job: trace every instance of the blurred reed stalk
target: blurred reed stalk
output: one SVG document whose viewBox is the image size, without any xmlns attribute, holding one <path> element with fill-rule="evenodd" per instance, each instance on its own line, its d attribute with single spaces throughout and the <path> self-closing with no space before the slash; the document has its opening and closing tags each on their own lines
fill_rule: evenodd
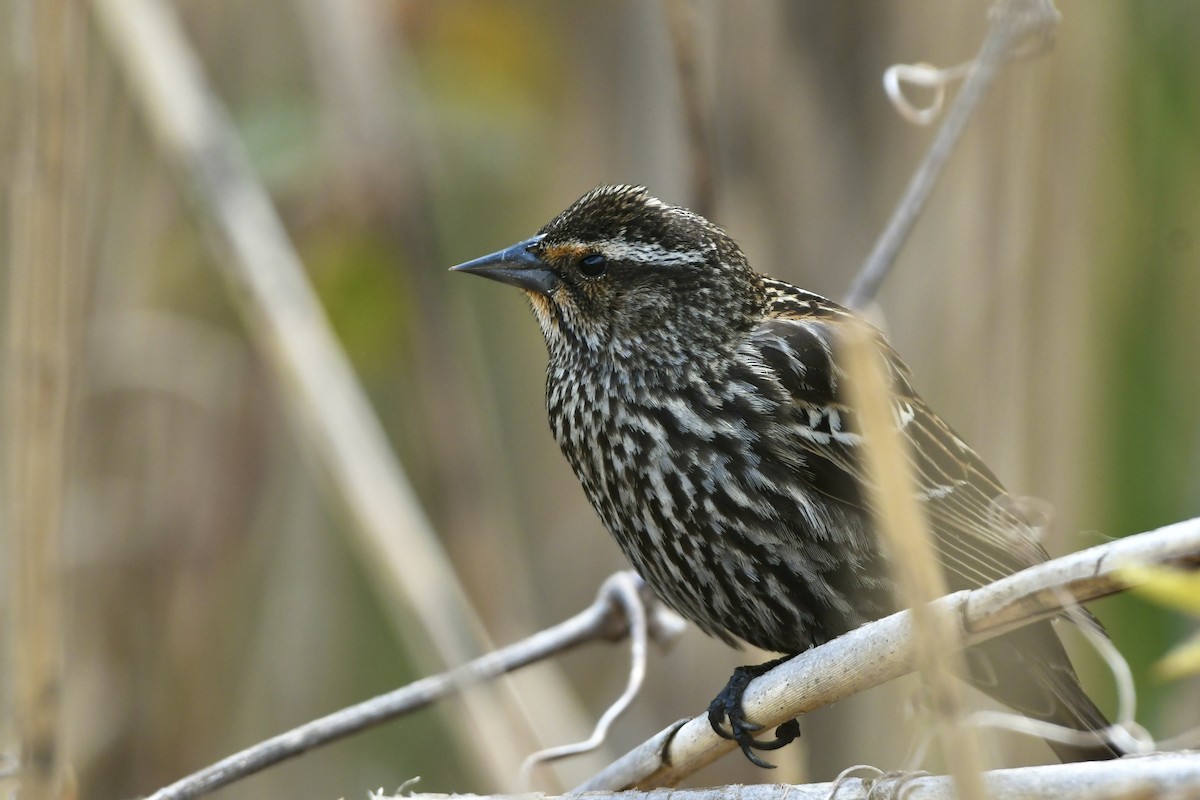
<svg viewBox="0 0 1200 800">
<path fill-rule="evenodd" d="M 440 666 L 461 664 L 490 648 L 482 627 L 383 430 L 335 335 L 267 192 L 258 179 L 223 107 L 213 93 L 171 7 L 155 0 L 103 0 L 94 5 L 102 29 L 148 122 L 163 157 L 184 180 L 218 251 L 215 257 L 264 361 L 271 368 L 297 430 L 350 514 L 354 542 L 421 670 L 431 672 Z M 513 731 L 518 718 L 492 687 L 482 687 L 465 695 L 471 723 L 452 726 L 475 764 L 498 786 L 512 782 L 531 733 Z M 420 636 L 406 621 L 414 616 L 420 623 Z"/>
<path fill-rule="evenodd" d="M 717 219 L 717 191 L 713 157 L 711 114 L 707 111 L 701 79 L 696 10 L 694 0 L 669 0 L 664 5 L 679 85 L 680 100 L 683 104 L 691 186 L 691 199 L 688 205 L 699 214 L 710 219 Z"/>
<path fill-rule="evenodd" d="M 342 204 L 360 208 L 363 214 L 380 217 L 402 259 L 419 268 L 410 270 L 421 301 L 411 310 L 422 316 L 412 328 L 421 338 L 412 355 L 424 365 L 416 367 L 415 374 L 441 376 L 437 382 L 425 381 L 417 386 L 421 399 L 413 408 L 434 430 L 462 429 L 461 436 L 445 437 L 439 444 L 441 468 L 455 475 L 478 464 L 481 455 L 477 444 L 484 434 L 468 428 L 471 413 L 461 399 L 469 393 L 456 370 L 446 367 L 456 356 L 449 347 L 433 277 L 444 280 L 443 270 L 423 268 L 437 263 L 429 160 L 434 150 L 426 95 L 413 76 L 414 64 L 404 37 L 388 36 L 386 2 L 375 0 L 347 3 L 336 0 L 304 0 L 299 5 L 328 146 L 339 166 L 333 173 L 345 182 L 334 188 Z M 529 720 L 553 714 L 560 729 L 587 731 L 593 724 L 590 714 L 557 663 L 544 662 L 536 681 L 526 680 L 518 687 L 508 687 L 521 713 Z M 501 591 L 532 582 L 524 562 L 511 556 L 499 564 L 487 562 L 510 576 Z M 454 511 L 445 516 L 440 532 L 452 541 L 455 532 L 476 525 L 470 514 Z M 531 749 L 549 747 L 550 732 L 530 725 L 532 735 L 519 745 Z M 471 587 L 475 600 L 486 605 L 490 588 L 473 582 L 469 562 L 462 577 Z M 601 752 L 593 757 L 596 770 L 616 754 Z M 502 493 L 493 493 L 486 499 L 490 512 L 503 500 Z"/>
<path fill-rule="evenodd" d="M 18 796 L 26 800 L 59 797 L 63 775 L 61 686 L 63 675 L 61 548 L 69 416 L 76 375 L 78 304 L 83 291 L 82 226 L 83 165 L 81 121 L 84 96 L 83 33 L 78 5 L 68 0 L 29 0 L 16 9 L 21 15 L 11 40 L 26 42 L 25 58 L 17 58 L 19 106 L 21 110 L 18 156 L 11 194 L 12 227 L 7 289 L 4 377 L 4 524 L 9 544 L 7 581 L 10 589 L 12 702 L 20 748 Z"/>
<path fill-rule="evenodd" d="M 877 531 L 892 568 L 900 606 L 911 609 L 916 663 L 933 708 L 933 721 L 958 796 L 970 800 L 981 800 L 987 796 L 982 778 L 984 763 L 976 729 L 963 723 L 964 698 L 963 685 L 956 678 L 966 674 L 957 620 L 929 603 L 949 593 L 922 508 L 917 501 L 906 444 L 894 420 L 893 405 L 878 352 L 872 342 L 872 331 L 863 324 L 851 326 L 844 342 L 849 393 L 859 421 L 864 463 L 870 482 Z"/>
</svg>

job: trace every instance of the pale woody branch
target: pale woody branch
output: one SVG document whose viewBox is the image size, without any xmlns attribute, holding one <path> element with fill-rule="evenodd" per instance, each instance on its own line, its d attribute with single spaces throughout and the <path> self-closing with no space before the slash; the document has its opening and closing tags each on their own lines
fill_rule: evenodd
<svg viewBox="0 0 1200 800">
<path fill-rule="evenodd" d="M 634 600 L 618 590 L 625 584 L 615 576 L 603 585 L 593 605 L 562 623 L 445 674 L 433 676 L 262 742 L 156 792 L 152 797 L 173 800 L 199 796 L 290 757 L 422 707 L 471 685 L 553 656 L 585 642 L 623 637 L 628 630 L 625 606 Z M 1114 572 L 1130 562 L 1200 566 L 1200 522 L 1199 518 L 1105 544 L 1039 565 L 973 592 L 960 592 L 936 601 L 962 623 L 962 638 L 970 645 L 1059 611 L 1068 593 L 1082 601 L 1127 589 Z M 746 710 L 753 719 L 770 725 L 836 701 L 913 670 L 910 612 L 905 611 L 869 624 L 795 658 L 752 683 L 745 696 Z M 680 780 L 733 748 L 727 741 L 716 737 L 704 716 L 674 724 L 611 765 L 580 788 L 593 790 L 662 785 Z M 650 603 L 650 636 L 664 646 L 679 633 L 672 615 L 656 603 Z"/>
<path fill-rule="evenodd" d="M 982 776 L 988 795 L 993 800 L 1125 800 L 1132 798 L 1193 798 L 1200 790 L 1200 753 L 1188 752 L 1128 758 L 1112 761 L 1054 765 L 990 771 Z M 845 780 L 837 788 L 836 800 L 864 800 L 881 797 L 902 797 L 906 800 L 948 800 L 954 796 L 950 779 L 945 776 L 895 776 L 872 780 L 856 778 Z M 729 786 L 670 791 L 670 800 L 728 800 L 731 796 L 741 800 L 830 800 L 834 783 L 799 785 L 771 785 L 737 786 L 734 794 Z M 618 793 L 588 795 L 593 800 L 609 797 L 621 800 L 662 800 L 663 792 L 630 791 Z M 406 795 L 413 800 L 439 800 L 446 795 Z M 495 800 L 501 796 L 480 796 L 472 800 Z M 544 796 L 541 800 L 558 800 Z"/>
<path fill-rule="evenodd" d="M 147 800 L 185 800 L 203 795 L 303 753 L 421 709 L 437 701 L 530 664 L 548 659 L 582 644 L 602 640 L 620 640 L 628 635 L 635 604 L 641 608 L 649 638 L 665 648 L 682 632 L 683 621 L 655 600 L 633 572 L 614 573 L 601 587 L 594 603 L 569 619 L 508 646 L 489 653 L 448 672 L 431 676 L 317 719 L 246 748 L 156 791 Z"/>
<path fill-rule="evenodd" d="M 1196 518 L 1118 540 L 1040 564 L 979 589 L 954 593 L 935 602 L 960 622 L 964 644 L 980 643 L 1021 625 L 1059 614 L 1068 595 L 1083 603 L 1130 588 L 1118 575 L 1121 566 L 1132 563 L 1171 564 L 1189 567 L 1200 565 L 1200 518 Z M 787 662 L 751 683 L 743 697 L 747 718 L 768 728 L 914 670 L 910 611 L 904 611 L 865 625 Z M 704 714 L 684 723 L 677 723 L 625 755 L 576 790 L 593 790 L 672 785 L 731 750 L 735 745 L 715 735 Z"/>
</svg>

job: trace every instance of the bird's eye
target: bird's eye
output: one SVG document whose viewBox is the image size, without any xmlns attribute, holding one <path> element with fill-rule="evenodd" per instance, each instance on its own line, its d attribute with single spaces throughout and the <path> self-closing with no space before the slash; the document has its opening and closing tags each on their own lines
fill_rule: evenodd
<svg viewBox="0 0 1200 800">
<path fill-rule="evenodd" d="M 580 258 L 578 265 L 579 272 L 586 277 L 593 278 L 598 277 L 604 274 L 607 268 L 607 259 L 603 254 L 597 253 L 592 253 Z"/>
</svg>

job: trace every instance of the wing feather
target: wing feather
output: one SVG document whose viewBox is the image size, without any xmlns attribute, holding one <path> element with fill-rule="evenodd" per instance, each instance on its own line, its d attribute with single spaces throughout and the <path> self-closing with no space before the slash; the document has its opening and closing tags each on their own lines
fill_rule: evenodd
<svg viewBox="0 0 1200 800">
<path fill-rule="evenodd" d="M 918 498 L 922 501 L 951 590 L 980 586 L 1048 558 L 1030 525 L 998 479 L 969 446 L 925 404 L 912 388 L 907 368 L 880 335 L 876 342 L 888 373 L 894 421 L 909 445 L 908 452 Z M 838 358 L 838 322 L 850 312 L 818 297 L 789 288 L 789 304 L 755 329 L 743 348 L 743 356 L 770 372 L 791 398 L 780 427 L 779 452 L 804 451 L 805 480 L 814 488 L 839 502 L 862 505 L 868 480 L 862 465 L 862 443 L 852 408 L 843 393 L 844 373 Z"/>
</svg>

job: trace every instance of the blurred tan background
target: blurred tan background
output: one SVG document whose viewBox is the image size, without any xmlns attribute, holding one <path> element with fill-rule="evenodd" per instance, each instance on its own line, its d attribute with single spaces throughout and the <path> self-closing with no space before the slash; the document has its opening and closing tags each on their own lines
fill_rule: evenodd
<svg viewBox="0 0 1200 800">
<path fill-rule="evenodd" d="M 174 7 L 273 197 L 342 341 L 494 641 L 509 643 L 583 608 L 606 575 L 625 566 L 550 438 L 543 407 L 544 345 L 517 292 L 445 272 L 448 266 L 523 239 L 595 183 L 640 182 L 668 202 L 692 202 L 680 96 L 662 4 L 533 0 L 181 1 Z M 254 741 L 418 677 L 345 535 L 347 521 L 282 414 L 280 397 L 222 280 L 185 186 L 160 158 L 105 41 L 89 19 L 83 143 L 85 298 L 65 510 L 65 752 L 85 798 L 141 795 Z M 1056 510 L 1048 549 L 1057 554 L 1200 514 L 1200 5 L 1188 0 L 1065 0 L 1055 49 L 1008 69 L 972 125 L 874 309 L 929 399 L 1017 493 L 1046 499 Z M 881 72 L 895 62 L 953 65 L 974 55 L 985 29 L 986 2 L 696 1 L 704 97 L 713 125 L 718 220 L 762 270 L 838 299 L 845 291 L 933 134 L 902 121 L 883 96 Z M 223 791 L 221 797 L 354 797 L 422 775 L 419 791 L 495 791 L 448 731 L 464 717 L 451 705 L 317 751 Z M 802 720 L 803 743 L 775 755 L 781 770 L 764 774 L 734 756 L 702 773 L 695 784 L 830 777 L 849 764 L 901 765 L 906 689 L 872 693 Z M 670 654 L 652 654 L 648 689 L 613 734 L 619 753 L 679 718 L 700 712 L 737 664 L 755 661 L 691 630 Z M 1147 668 L 1188 625 L 1155 606 L 1124 597 L 1095 607 L 1138 676 L 1141 721 L 1163 737 L 1197 724 L 1200 690 L 1153 680 Z M 23 102 L 19 76 L 28 51 L 21 2 L 5 0 L 0 28 L 0 180 L 11 185 Z M 558 662 L 581 701 L 595 716 L 622 690 L 626 650 L 595 644 Z M 1111 681 L 1085 652 L 1079 663 L 1101 704 L 1112 709 Z M 1045 748 L 998 738 L 1007 761 L 1050 758 Z M 581 731 L 534 705 L 535 724 L 571 737 Z M 16 195 L 4 192 L 0 243 L 8 253 Z M 0 749 L 11 750 L 11 727 L 0 713 Z M 563 780 L 585 778 L 586 767 L 566 765 Z M 519 683 L 535 693 L 539 671 Z"/>
</svg>

